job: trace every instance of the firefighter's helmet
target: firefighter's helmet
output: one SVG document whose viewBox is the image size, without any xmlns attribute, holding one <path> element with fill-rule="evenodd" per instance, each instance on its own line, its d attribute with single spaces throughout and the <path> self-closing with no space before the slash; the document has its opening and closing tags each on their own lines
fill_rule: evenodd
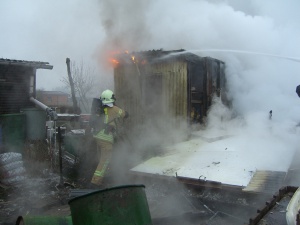
<svg viewBox="0 0 300 225">
<path fill-rule="evenodd" d="M 103 104 L 107 104 L 115 102 L 116 98 L 115 100 L 114 94 L 111 90 L 107 89 L 108 90 L 103 91 L 100 97 L 100 100 L 101 98 Z"/>
</svg>

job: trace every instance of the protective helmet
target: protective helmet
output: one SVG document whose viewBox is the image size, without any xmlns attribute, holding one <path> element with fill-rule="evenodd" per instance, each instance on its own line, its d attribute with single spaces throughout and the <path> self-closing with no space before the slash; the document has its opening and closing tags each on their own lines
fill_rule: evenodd
<svg viewBox="0 0 300 225">
<path fill-rule="evenodd" d="M 100 97 L 100 100 L 101 98 L 103 104 L 106 104 L 115 102 L 116 98 L 115 100 L 114 93 L 112 91 L 107 89 L 108 90 L 103 91 Z"/>
</svg>

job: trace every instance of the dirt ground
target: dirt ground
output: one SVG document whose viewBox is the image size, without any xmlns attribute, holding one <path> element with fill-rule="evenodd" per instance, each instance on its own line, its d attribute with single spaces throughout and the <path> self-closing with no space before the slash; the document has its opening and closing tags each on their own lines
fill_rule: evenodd
<svg viewBox="0 0 300 225">
<path fill-rule="evenodd" d="M 45 172 L 44 176 L 36 177 L 38 176 L 33 177 L 27 176 L 26 180 L 16 185 L 4 188 L 0 188 L 0 224 L 14 224 L 19 216 L 30 215 L 66 215 L 71 214 L 67 205 L 68 192 L 71 186 L 60 186 L 60 177 L 55 174 L 46 174 Z"/>
<path fill-rule="evenodd" d="M 118 170 L 118 176 L 114 176 L 114 172 L 110 174 L 111 177 L 106 180 L 106 188 L 124 185 L 130 185 L 141 184 L 145 185 L 145 190 L 153 225 L 193 225 L 208 225 L 221 224 L 223 225 L 248 224 L 250 218 L 257 215 L 257 210 L 266 204 L 264 203 L 272 197 L 273 193 L 250 193 L 246 194 L 239 190 L 231 190 L 216 188 L 209 188 L 197 187 L 181 183 L 175 178 L 166 179 L 158 176 L 146 177 L 127 173 L 125 167 L 123 173 Z M 70 216 L 71 212 L 68 202 L 80 192 L 82 195 L 96 190 L 89 187 L 89 182 L 94 170 L 96 163 L 90 158 L 83 164 L 78 164 L 71 158 L 64 155 L 62 175 L 59 169 L 53 170 L 46 164 L 29 163 L 27 167 L 27 175 L 24 181 L 13 186 L 0 185 L 0 225 L 14 225 L 19 216 Z"/>
<path fill-rule="evenodd" d="M 205 224 L 213 225 L 214 224 L 228 224 L 232 225 L 237 224 L 247 224 L 251 216 L 255 215 L 256 211 L 270 196 L 266 195 L 245 195 L 241 192 L 206 189 L 201 188 L 197 189 L 182 184 L 173 179 L 169 180 L 162 180 L 154 178 L 138 178 L 134 176 L 129 176 L 126 185 L 131 184 L 144 184 L 151 217 L 154 225 Z M 62 183 L 60 174 L 50 172 L 46 169 L 37 175 L 27 177 L 26 181 L 15 186 L 7 188 L 0 188 L 0 225 L 10 225 L 15 224 L 18 216 L 69 216 L 71 214 L 68 202 L 78 190 L 85 194 L 95 190 L 86 188 L 87 182 L 81 181 L 75 182 L 64 177 Z"/>
</svg>

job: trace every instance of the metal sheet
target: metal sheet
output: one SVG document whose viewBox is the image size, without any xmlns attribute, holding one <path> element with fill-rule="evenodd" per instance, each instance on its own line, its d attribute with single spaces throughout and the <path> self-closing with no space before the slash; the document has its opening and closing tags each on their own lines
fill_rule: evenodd
<svg viewBox="0 0 300 225">
<path fill-rule="evenodd" d="M 132 169 L 132 171 L 148 173 L 170 176 L 179 176 L 199 179 L 220 182 L 225 184 L 242 186 L 246 186 L 250 180 L 252 175 L 251 171 L 255 170 L 255 167 L 251 166 L 251 164 L 236 164 L 240 157 L 240 152 L 233 150 L 229 151 L 225 150 L 218 150 L 216 146 L 209 145 L 204 140 L 196 139 L 191 141 L 182 143 L 178 145 L 174 148 L 170 149 L 170 153 L 160 157 L 154 157 Z"/>
<path fill-rule="evenodd" d="M 287 156 L 285 148 L 280 148 L 276 150 L 277 154 L 270 157 L 270 151 L 267 145 L 263 144 L 256 145 L 252 138 L 247 140 L 243 136 L 221 136 L 229 138 L 220 140 L 214 137 L 218 141 L 212 142 L 208 142 L 200 137 L 165 148 L 166 154 L 152 158 L 131 169 L 131 171 L 169 176 L 177 176 L 199 179 L 209 181 L 221 182 L 223 184 L 241 186 L 247 186 L 256 170 L 261 169 L 286 172 L 292 159 L 292 156 Z M 280 166 L 277 162 L 281 161 Z"/>
</svg>

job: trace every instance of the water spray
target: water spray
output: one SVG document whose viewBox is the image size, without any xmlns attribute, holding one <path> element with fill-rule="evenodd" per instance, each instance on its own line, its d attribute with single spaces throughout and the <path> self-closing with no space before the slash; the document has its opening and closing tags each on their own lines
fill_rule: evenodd
<svg viewBox="0 0 300 225">
<path fill-rule="evenodd" d="M 165 57 L 169 57 L 168 56 L 184 54 L 188 53 L 192 53 L 197 55 L 197 53 L 204 52 L 216 52 L 233 53 L 245 54 L 254 55 L 258 55 L 272 57 L 276 58 L 280 58 L 296 62 L 300 62 L 300 58 L 285 56 L 278 55 L 266 53 L 256 52 L 240 50 L 221 49 L 204 49 L 200 50 L 184 50 L 179 52 L 173 53 L 167 56 L 163 56 Z"/>
<path fill-rule="evenodd" d="M 187 50 L 186 52 L 194 53 L 199 52 L 217 52 L 234 53 L 246 54 L 255 55 L 259 55 L 272 57 L 286 59 L 291 61 L 300 62 L 300 58 L 291 57 L 278 55 L 265 53 L 257 52 L 248 51 L 238 50 L 220 49 L 205 49 L 201 50 Z"/>
</svg>

